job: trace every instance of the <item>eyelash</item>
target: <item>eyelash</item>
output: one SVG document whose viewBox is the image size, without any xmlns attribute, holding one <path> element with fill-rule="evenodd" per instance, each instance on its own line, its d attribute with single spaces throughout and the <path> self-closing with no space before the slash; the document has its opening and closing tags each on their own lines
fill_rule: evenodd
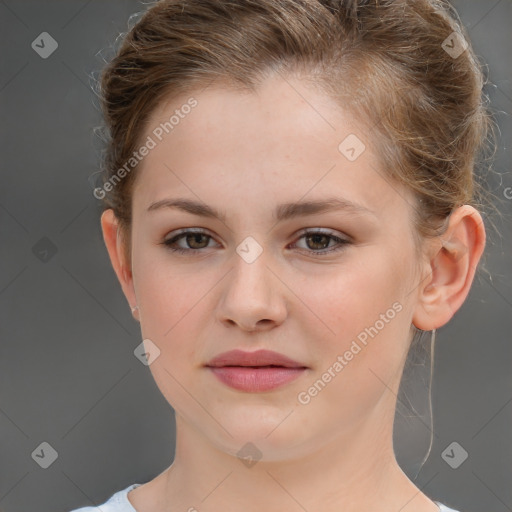
<svg viewBox="0 0 512 512">
<path fill-rule="evenodd" d="M 181 254 L 200 253 L 204 249 L 187 249 L 172 247 L 177 241 L 189 235 L 198 234 L 204 235 L 212 239 L 214 238 L 202 230 L 186 230 L 167 240 L 164 240 L 161 244 L 173 252 Z M 315 235 L 325 236 L 338 243 L 338 247 L 320 251 L 309 250 L 310 254 L 317 255 L 324 255 L 332 252 L 336 252 L 344 249 L 346 245 L 352 243 L 348 240 L 340 238 L 330 233 L 317 230 L 310 230 L 302 233 L 299 239 L 301 239 L 308 236 Z"/>
</svg>

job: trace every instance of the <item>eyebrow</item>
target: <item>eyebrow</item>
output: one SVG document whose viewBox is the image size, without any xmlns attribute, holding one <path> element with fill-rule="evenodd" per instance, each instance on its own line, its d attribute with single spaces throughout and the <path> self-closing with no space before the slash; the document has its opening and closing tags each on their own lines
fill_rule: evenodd
<svg viewBox="0 0 512 512">
<path fill-rule="evenodd" d="M 285 203 L 277 206 L 273 216 L 276 221 L 280 222 L 297 217 L 317 214 L 326 212 L 343 210 L 353 214 L 362 215 L 370 214 L 377 217 L 375 212 L 359 204 L 337 197 L 320 200 Z M 150 205 L 146 211 L 151 212 L 166 208 L 175 208 L 194 215 L 210 218 L 216 218 L 226 224 L 226 214 L 206 204 L 185 198 L 178 198 L 174 199 L 163 199 L 155 202 Z"/>
</svg>

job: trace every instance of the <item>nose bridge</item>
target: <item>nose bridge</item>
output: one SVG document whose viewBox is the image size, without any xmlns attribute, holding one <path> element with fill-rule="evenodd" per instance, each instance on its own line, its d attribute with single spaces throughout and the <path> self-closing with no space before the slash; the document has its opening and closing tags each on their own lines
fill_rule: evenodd
<svg viewBox="0 0 512 512">
<path fill-rule="evenodd" d="M 252 237 L 248 237 L 239 244 L 233 257 L 233 266 L 226 283 L 220 313 L 224 320 L 229 320 L 246 328 L 254 327 L 262 320 L 280 323 L 285 315 L 285 306 L 278 280 L 271 269 L 272 263 L 269 259 L 270 252 L 265 250 Z"/>
<path fill-rule="evenodd" d="M 270 289 L 273 285 L 270 275 L 272 274 L 268 266 L 270 262 L 268 257 L 269 251 L 264 250 L 252 237 L 247 237 L 236 249 L 236 254 L 233 259 L 234 268 L 230 280 L 230 287 L 240 301 L 245 297 L 253 301 L 263 301 L 268 302 L 272 293 Z"/>
</svg>

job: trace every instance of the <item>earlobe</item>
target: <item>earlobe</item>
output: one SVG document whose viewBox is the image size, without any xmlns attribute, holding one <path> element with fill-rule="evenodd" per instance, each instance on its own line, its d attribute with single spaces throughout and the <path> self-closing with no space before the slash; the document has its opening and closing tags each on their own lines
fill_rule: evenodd
<svg viewBox="0 0 512 512">
<path fill-rule="evenodd" d="M 418 301 L 413 318 L 413 324 L 418 328 L 424 330 L 431 330 L 445 325 L 462 305 L 468 294 L 472 284 L 478 263 L 485 247 L 485 230 L 482 218 L 476 209 L 468 205 L 463 205 L 455 210 L 450 217 L 448 226 L 444 234 L 432 241 L 431 247 L 433 254 L 418 287 Z"/>
<path fill-rule="evenodd" d="M 120 283 L 124 294 L 130 306 L 135 305 L 136 301 L 134 289 L 131 269 L 128 268 L 128 264 L 125 260 L 124 242 L 122 238 L 119 223 L 112 209 L 105 210 L 101 217 L 101 224 L 104 240 L 113 268 Z M 138 310 L 131 312 L 135 315 Z"/>
</svg>

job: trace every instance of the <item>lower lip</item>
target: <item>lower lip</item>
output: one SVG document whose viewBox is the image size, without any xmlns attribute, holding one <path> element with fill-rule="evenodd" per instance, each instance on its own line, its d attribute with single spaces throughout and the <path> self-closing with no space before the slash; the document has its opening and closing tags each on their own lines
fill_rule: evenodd
<svg viewBox="0 0 512 512">
<path fill-rule="evenodd" d="M 258 368 L 252 367 L 238 367 L 234 366 L 230 367 L 209 367 L 215 376 L 222 382 L 228 386 L 241 391 L 252 392 L 263 392 L 271 390 L 290 382 L 302 375 L 306 368 L 267 367 L 262 367 Z"/>
</svg>

